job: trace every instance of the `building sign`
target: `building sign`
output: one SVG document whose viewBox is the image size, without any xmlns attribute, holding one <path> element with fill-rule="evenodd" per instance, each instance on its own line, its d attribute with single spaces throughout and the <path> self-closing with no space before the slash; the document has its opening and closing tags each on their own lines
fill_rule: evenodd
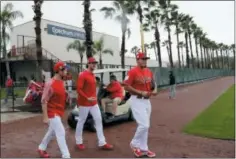
<svg viewBox="0 0 236 159">
<path fill-rule="evenodd" d="M 85 34 L 84 32 L 71 29 L 61 27 L 49 24 L 47 24 L 47 33 L 53 35 L 60 36 L 64 37 L 77 39 L 81 40 L 85 40 Z"/>
</svg>

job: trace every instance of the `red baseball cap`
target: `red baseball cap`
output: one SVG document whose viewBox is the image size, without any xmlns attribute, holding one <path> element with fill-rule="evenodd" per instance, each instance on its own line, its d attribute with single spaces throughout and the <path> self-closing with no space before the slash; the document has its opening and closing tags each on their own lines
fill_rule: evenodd
<svg viewBox="0 0 236 159">
<path fill-rule="evenodd" d="M 94 57 L 89 57 L 88 59 L 88 63 L 98 63 Z"/>
<path fill-rule="evenodd" d="M 145 53 L 141 52 L 138 52 L 136 56 L 137 59 L 150 59 L 150 57 L 147 57 Z"/>
<path fill-rule="evenodd" d="M 66 66 L 66 64 L 64 62 L 60 61 L 58 62 L 54 65 L 54 71 L 57 72 L 60 70 L 65 68 Z"/>
</svg>

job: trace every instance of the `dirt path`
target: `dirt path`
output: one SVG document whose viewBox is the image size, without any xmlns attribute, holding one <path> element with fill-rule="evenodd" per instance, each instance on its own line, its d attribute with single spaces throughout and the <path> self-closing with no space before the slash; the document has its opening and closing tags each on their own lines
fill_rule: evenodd
<svg viewBox="0 0 236 159">
<path fill-rule="evenodd" d="M 213 158 L 234 157 L 234 141 L 227 141 L 210 139 L 192 136 L 184 134 L 181 131 L 184 125 L 193 119 L 198 113 L 202 111 L 215 99 L 232 84 L 234 83 L 233 77 L 227 77 L 206 82 L 182 88 L 177 90 L 177 100 L 171 100 L 167 99 L 167 93 L 163 92 L 159 96 L 152 99 L 152 104 L 153 108 L 152 115 L 152 119 L 149 138 L 149 148 L 157 153 L 157 157 L 173 158 L 174 157 L 187 157 L 196 158 L 200 157 Z M 41 117 L 32 117 L 34 118 L 25 119 L 15 122 L 1 125 L 1 157 L 6 157 L 13 158 L 20 157 L 24 158 L 33 157 L 38 157 L 36 150 L 46 130 L 46 126 L 42 125 L 41 121 Z M 105 158 L 133 158 L 133 155 L 130 150 L 129 143 L 132 138 L 136 128 L 136 124 L 133 122 L 128 122 L 110 127 L 106 127 L 104 131 L 107 141 L 115 145 L 115 150 L 108 152 L 97 149 L 96 140 L 96 135 L 88 132 L 84 132 L 84 142 L 87 148 L 87 149 L 82 152 L 75 150 L 74 131 L 67 129 L 67 141 L 72 157 L 81 158 L 98 158 L 96 157 Z M 48 147 L 48 152 L 54 157 L 60 157 L 60 153 L 55 139 Z"/>
</svg>

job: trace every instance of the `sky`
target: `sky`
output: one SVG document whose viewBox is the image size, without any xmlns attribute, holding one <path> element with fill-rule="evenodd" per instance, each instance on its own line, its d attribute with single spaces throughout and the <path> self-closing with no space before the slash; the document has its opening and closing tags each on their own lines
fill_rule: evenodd
<svg viewBox="0 0 236 159">
<path fill-rule="evenodd" d="M 223 43 L 229 45 L 234 44 L 234 1 L 173 1 L 172 3 L 179 6 L 179 11 L 183 13 L 188 14 L 193 17 L 193 19 L 197 25 L 201 27 L 203 31 L 207 33 L 207 37 L 219 43 Z M 83 22 L 83 8 L 82 1 L 44 1 L 42 8 L 43 16 L 42 18 L 80 27 L 83 27 L 82 20 Z M 93 30 L 99 32 L 119 37 L 121 42 L 121 28 L 119 24 L 113 19 L 104 19 L 104 14 L 99 11 L 99 9 L 105 6 L 111 6 L 111 1 L 91 1 L 91 8 L 97 9 L 92 14 L 93 26 Z M 1 1 L 1 7 L 8 2 L 13 3 L 15 10 L 19 10 L 23 13 L 24 17 L 23 19 L 18 19 L 13 22 L 13 26 L 32 20 L 34 14 L 32 9 L 33 1 Z M 131 22 L 129 26 L 131 30 L 131 37 L 127 41 L 126 45 L 129 52 L 133 46 L 140 46 L 140 39 L 139 22 L 137 18 L 137 14 L 130 17 Z M 172 46 L 173 58 L 175 62 L 177 58 L 176 37 L 173 32 L 174 32 L 174 27 L 170 29 L 172 29 Z M 151 43 L 154 39 L 154 31 L 144 33 L 145 39 L 145 43 Z M 167 40 L 167 33 L 161 26 L 160 29 L 161 41 Z M 167 48 L 161 47 L 162 55 L 164 61 L 168 61 L 168 57 L 166 49 Z M 148 54 L 155 59 L 154 52 L 153 50 L 148 50 Z M 180 37 L 180 41 L 185 41 L 183 36 L 181 33 Z M 195 45 L 193 44 L 193 50 L 195 53 Z"/>
</svg>

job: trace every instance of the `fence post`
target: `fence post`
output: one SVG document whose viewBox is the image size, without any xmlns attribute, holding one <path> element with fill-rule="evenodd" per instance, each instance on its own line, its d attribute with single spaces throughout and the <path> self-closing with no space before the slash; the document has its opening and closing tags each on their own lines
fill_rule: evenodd
<svg viewBox="0 0 236 159">
<path fill-rule="evenodd" d="M 12 91 L 11 89 L 12 99 L 12 110 L 14 113 L 15 109 L 15 104 L 14 106 L 15 102 L 14 103 L 15 98 L 14 87 L 15 87 L 13 83 Z"/>
</svg>

